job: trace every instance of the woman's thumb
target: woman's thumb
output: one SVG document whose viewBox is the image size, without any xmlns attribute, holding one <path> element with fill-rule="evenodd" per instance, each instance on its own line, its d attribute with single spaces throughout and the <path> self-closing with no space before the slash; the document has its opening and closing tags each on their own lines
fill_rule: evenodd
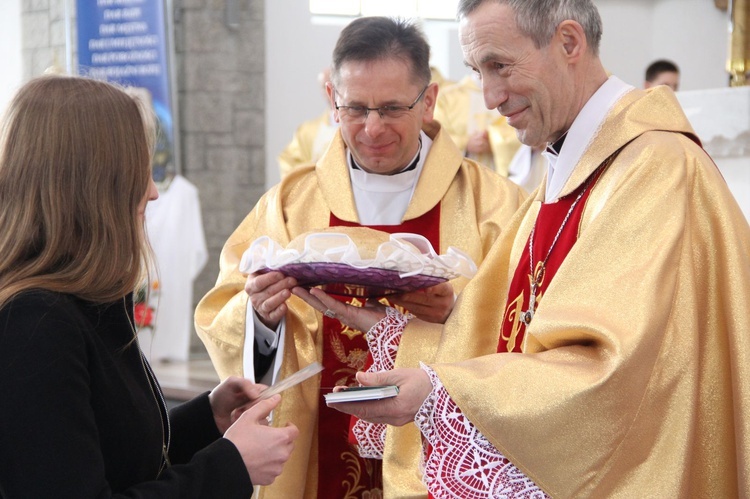
<svg viewBox="0 0 750 499">
<path fill-rule="evenodd" d="M 281 395 L 277 394 L 266 399 L 259 401 L 246 411 L 249 417 L 258 422 L 262 421 L 268 417 L 273 409 L 278 405 L 281 399 Z"/>
</svg>

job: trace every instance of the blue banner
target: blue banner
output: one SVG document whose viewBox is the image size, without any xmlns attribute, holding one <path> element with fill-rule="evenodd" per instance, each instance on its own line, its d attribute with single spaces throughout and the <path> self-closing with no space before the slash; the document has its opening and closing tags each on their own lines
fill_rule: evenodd
<svg viewBox="0 0 750 499">
<path fill-rule="evenodd" d="M 158 120 L 159 133 L 153 167 L 154 180 L 160 181 L 174 171 L 174 130 L 166 29 L 164 0 L 77 0 L 77 18 L 79 74 L 142 89 L 148 93 Z"/>
</svg>

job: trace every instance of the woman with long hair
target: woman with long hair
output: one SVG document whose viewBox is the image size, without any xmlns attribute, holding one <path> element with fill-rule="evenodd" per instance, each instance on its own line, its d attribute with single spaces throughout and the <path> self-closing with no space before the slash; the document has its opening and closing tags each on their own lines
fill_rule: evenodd
<svg viewBox="0 0 750 499">
<path fill-rule="evenodd" d="M 132 295 L 150 254 L 143 224 L 146 203 L 159 196 L 151 177 L 151 157 L 155 134 L 153 117 L 140 100 L 115 85 L 82 77 L 44 76 L 24 85 L 8 108 L 0 137 L 0 446 L 0 497 L 186 497 L 249 498 L 254 485 L 272 483 L 289 457 L 297 431 L 296 427 L 270 428 L 265 419 L 279 401 L 279 395 L 257 402 L 262 387 L 240 378 L 229 378 L 213 390 L 168 412 L 157 381 L 137 344 Z"/>
</svg>

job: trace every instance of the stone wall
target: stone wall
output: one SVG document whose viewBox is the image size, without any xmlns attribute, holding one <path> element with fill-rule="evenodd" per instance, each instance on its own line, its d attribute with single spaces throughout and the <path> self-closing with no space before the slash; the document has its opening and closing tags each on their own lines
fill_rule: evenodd
<svg viewBox="0 0 750 499">
<path fill-rule="evenodd" d="M 55 67 L 60 71 L 64 71 L 66 67 L 66 21 L 65 10 L 66 0 L 21 0 L 22 30 L 23 74 L 24 81 L 44 73 L 48 69 Z M 70 24 L 72 31 L 70 35 L 71 39 L 75 41 L 75 28 L 74 22 Z M 71 0 L 70 5 L 74 9 L 75 0 Z M 69 15 L 74 16 L 74 12 Z"/>
<path fill-rule="evenodd" d="M 265 79 L 264 0 L 173 0 L 177 100 L 182 174 L 199 188 L 204 229 L 209 250 L 209 262 L 195 283 L 194 296 L 195 303 L 212 287 L 218 273 L 218 260 L 222 244 L 254 205 L 265 189 Z M 51 66 L 66 71 L 66 37 L 71 40 L 72 69 L 76 67 L 75 0 L 22 0 L 22 43 L 25 80 L 41 74 Z M 200 350 L 199 342 L 191 331 L 195 350 Z M 66 23 L 66 2 L 70 12 Z M 66 24 L 71 28 L 70 34 L 66 36 Z"/>
<path fill-rule="evenodd" d="M 183 174 L 199 188 L 205 233 L 210 254 L 208 263 L 195 285 L 196 303 L 212 286 L 218 273 L 218 258 L 223 243 L 254 205 L 265 189 L 265 83 L 264 79 L 265 65 L 263 0 L 236 0 L 238 10 L 230 21 L 235 27 L 228 26 L 225 0 L 182 0 L 180 9 L 175 12 L 175 37 Z"/>
</svg>

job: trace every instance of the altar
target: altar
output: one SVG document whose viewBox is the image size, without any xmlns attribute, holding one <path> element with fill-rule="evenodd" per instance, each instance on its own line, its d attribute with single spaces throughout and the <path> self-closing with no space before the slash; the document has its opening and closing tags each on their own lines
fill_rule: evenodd
<svg viewBox="0 0 750 499">
<path fill-rule="evenodd" d="M 678 92 L 676 96 L 706 150 L 714 160 L 747 219 L 750 220 L 750 87 L 745 86 Z"/>
</svg>

